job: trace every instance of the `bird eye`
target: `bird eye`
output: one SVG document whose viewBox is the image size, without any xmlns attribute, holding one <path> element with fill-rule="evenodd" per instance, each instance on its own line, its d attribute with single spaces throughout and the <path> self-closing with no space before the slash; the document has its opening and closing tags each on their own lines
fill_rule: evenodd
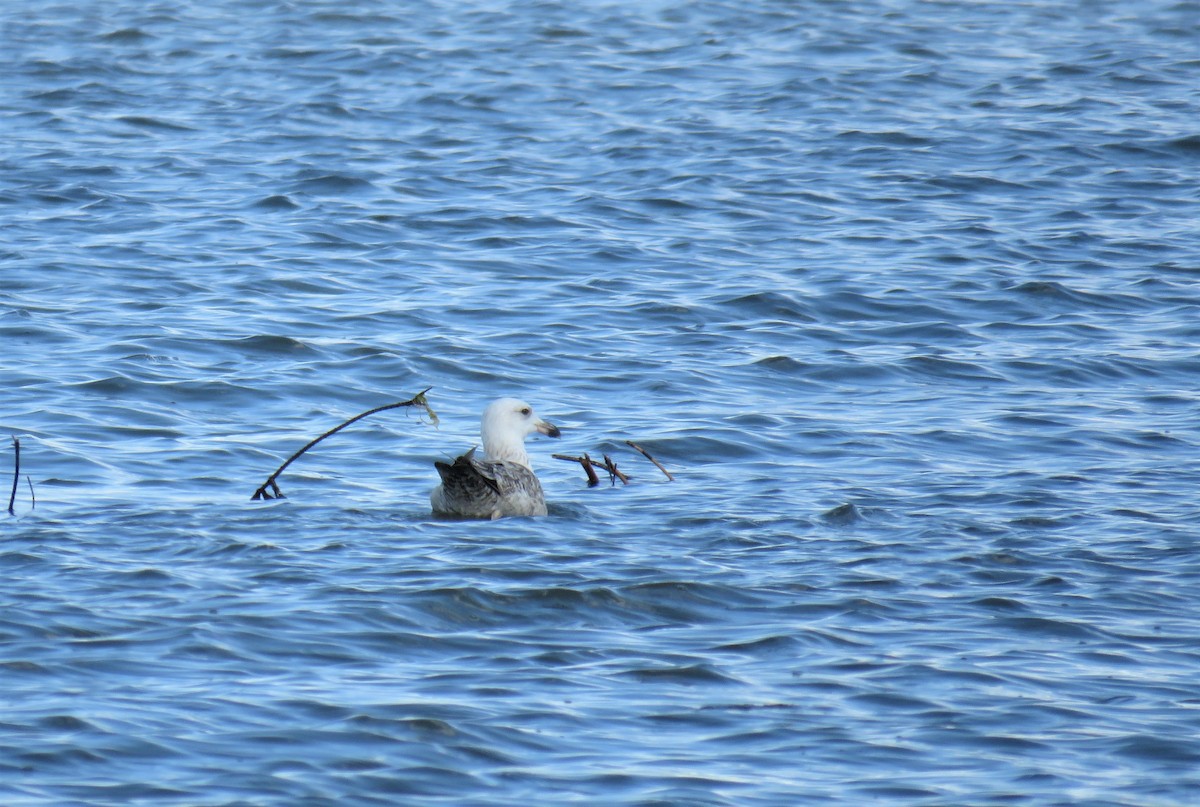
<svg viewBox="0 0 1200 807">
<path fill-rule="evenodd" d="M 520 411 L 523 416 L 529 416 L 531 413 L 531 409 L 528 407 L 526 407 L 520 410 Z"/>
</svg>

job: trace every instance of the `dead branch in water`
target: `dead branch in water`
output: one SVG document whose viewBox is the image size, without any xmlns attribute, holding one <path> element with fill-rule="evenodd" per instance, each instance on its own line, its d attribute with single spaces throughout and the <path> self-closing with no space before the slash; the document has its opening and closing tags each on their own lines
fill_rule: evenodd
<svg viewBox="0 0 1200 807">
<path fill-rule="evenodd" d="M 595 471 L 592 466 L 592 460 L 585 451 L 579 461 L 584 470 L 587 477 L 589 487 L 594 487 L 599 485 L 599 479 Z"/>
<path fill-rule="evenodd" d="M 279 488 L 276 480 L 288 466 L 315 445 L 352 424 L 368 416 L 385 410 L 415 406 L 425 410 L 433 424 L 437 425 L 437 417 L 424 396 L 433 387 L 429 387 L 406 401 L 389 404 L 374 408 L 355 416 L 315 438 L 287 459 L 252 495 L 252 500 L 286 498 Z"/>
<path fill-rule="evenodd" d="M 632 448 L 640 453 L 656 466 L 659 470 L 663 472 L 668 481 L 674 481 L 674 478 L 668 470 L 644 449 L 637 444 L 627 439 L 625 443 Z"/>
<path fill-rule="evenodd" d="M 616 463 L 606 454 L 603 455 L 605 469 L 610 473 L 610 484 L 615 485 L 616 478 L 621 478 L 623 484 L 628 484 L 628 477 L 617 469 Z"/>
<path fill-rule="evenodd" d="M 576 463 L 583 467 L 588 477 L 588 486 L 593 487 L 599 483 L 598 479 L 593 468 L 603 468 L 603 465 L 594 461 L 586 453 L 581 456 L 573 456 L 562 454 L 552 454 L 552 458 Z"/>
<path fill-rule="evenodd" d="M 588 487 L 595 487 L 599 481 L 593 469 L 601 469 L 608 473 L 613 485 L 618 478 L 624 484 L 628 484 L 630 478 L 618 469 L 615 462 L 607 454 L 603 455 L 603 463 L 591 459 L 586 452 L 581 457 L 559 454 L 551 455 L 556 459 L 579 463 L 584 469 L 588 477 Z M 674 481 L 672 474 L 658 461 L 644 449 L 632 441 L 626 440 L 626 444 L 641 454 L 658 468 L 666 477 L 670 481 Z"/>
<path fill-rule="evenodd" d="M 7 508 L 9 515 L 15 515 L 15 500 L 20 474 L 20 442 L 17 437 L 12 436 L 12 440 L 14 451 L 14 462 L 13 479 L 9 503 Z"/>
<path fill-rule="evenodd" d="M 598 468 L 608 473 L 613 484 L 619 478 L 624 485 L 629 483 L 630 478 L 616 467 L 615 463 L 605 454 L 603 463 L 593 460 L 586 454 L 580 457 L 558 454 L 552 454 L 553 458 L 561 460 L 579 463 L 588 473 L 588 486 L 592 487 L 599 483 L 592 468 Z"/>
</svg>

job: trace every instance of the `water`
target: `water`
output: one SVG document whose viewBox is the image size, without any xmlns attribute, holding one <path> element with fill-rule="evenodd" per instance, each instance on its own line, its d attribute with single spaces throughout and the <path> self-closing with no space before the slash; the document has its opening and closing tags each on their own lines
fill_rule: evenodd
<svg viewBox="0 0 1200 807">
<path fill-rule="evenodd" d="M 1193 804 L 1200 781 L 1200 564 L 1197 553 L 1200 349 L 1195 179 L 1200 153 L 1196 3 L 534 3 L 125 2 L 7 5 L 1 13 L 0 434 L 18 434 L 28 479 L 0 533 L 0 800 L 11 805 L 515 804 Z M 525 396 L 565 434 L 530 446 L 552 506 L 549 518 L 458 524 L 429 518 L 432 463 L 471 446 L 482 406 L 501 393 Z M 429 387 L 439 426 L 402 410 L 378 414 L 323 443 L 280 478 L 287 500 L 251 503 L 248 496 L 296 447 L 345 418 Z M 579 467 L 550 459 L 551 452 L 612 454 L 633 482 L 587 489 Z M 673 483 L 623 443 L 635 439 L 677 474 Z"/>
</svg>

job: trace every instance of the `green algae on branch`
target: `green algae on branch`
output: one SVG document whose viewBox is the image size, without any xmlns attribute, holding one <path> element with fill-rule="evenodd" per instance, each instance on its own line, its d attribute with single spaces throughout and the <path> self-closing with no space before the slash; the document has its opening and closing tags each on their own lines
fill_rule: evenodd
<svg viewBox="0 0 1200 807">
<path fill-rule="evenodd" d="M 286 498 L 278 486 L 277 479 L 290 464 L 321 441 L 363 418 L 382 411 L 399 408 L 416 407 L 423 409 L 428 416 L 430 423 L 436 427 L 439 420 L 427 401 L 426 394 L 432 386 L 418 393 L 408 400 L 376 407 L 353 417 L 313 439 L 287 459 L 252 495 L 251 500 Z"/>
</svg>

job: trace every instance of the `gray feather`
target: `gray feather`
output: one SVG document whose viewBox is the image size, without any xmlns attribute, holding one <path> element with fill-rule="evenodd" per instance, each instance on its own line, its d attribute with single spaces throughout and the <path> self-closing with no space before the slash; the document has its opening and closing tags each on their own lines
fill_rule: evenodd
<svg viewBox="0 0 1200 807">
<path fill-rule="evenodd" d="M 514 462 L 488 460 L 476 458 L 474 448 L 450 463 L 436 461 L 435 465 L 443 484 L 433 492 L 431 499 L 435 514 L 463 518 L 497 518 L 503 516 L 545 515 L 547 511 L 541 485 L 534 473 L 527 467 Z"/>
</svg>

